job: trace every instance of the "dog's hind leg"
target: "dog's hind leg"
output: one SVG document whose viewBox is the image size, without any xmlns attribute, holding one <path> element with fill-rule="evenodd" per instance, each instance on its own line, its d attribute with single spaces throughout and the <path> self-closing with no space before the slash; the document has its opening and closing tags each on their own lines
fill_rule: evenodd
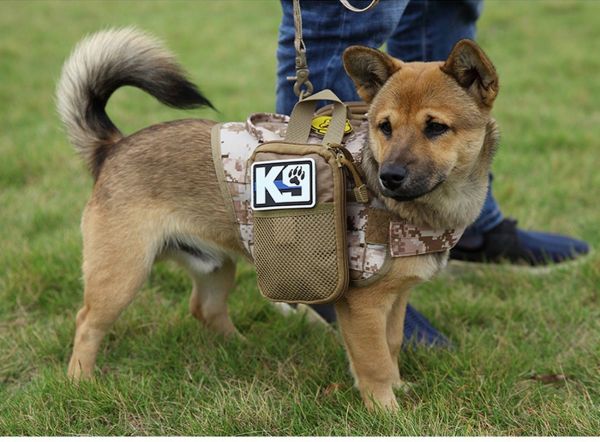
<svg viewBox="0 0 600 442">
<path fill-rule="evenodd" d="M 227 300 L 228 296 L 235 284 L 235 275 L 236 265 L 232 258 L 224 256 L 217 260 L 196 257 L 192 254 L 179 251 L 172 254 L 172 258 L 186 269 L 192 278 L 193 284 L 189 305 L 192 315 L 209 329 L 225 336 L 241 336 L 232 322 L 228 313 Z"/>
<path fill-rule="evenodd" d="M 68 368 L 68 375 L 75 380 L 92 376 L 99 347 L 104 336 L 123 310 L 129 305 L 147 278 L 153 261 L 153 247 L 148 241 L 148 236 L 141 234 L 141 228 L 135 230 L 136 223 L 129 222 L 126 229 L 122 228 L 123 224 L 106 215 L 101 216 L 95 212 L 95 208 L 88 206 L 82 225 L 84 244 L 83 256 L 84 290 L 84 305 L 77 314 L 75 335 L 73 351 Z"/>
<path fill-rule="evenodd" d="M 241 336 L 232 322 L 228 313 L 227 300 L 229 294 L 235 284 L 235 263 L 229 257 L 223 264 L 221 268 L 207 275 L 193 275 L 193 287 L 189 302 L 190 310 L 193 315 L 210 329 L 226 336 Z"/>
</svg>

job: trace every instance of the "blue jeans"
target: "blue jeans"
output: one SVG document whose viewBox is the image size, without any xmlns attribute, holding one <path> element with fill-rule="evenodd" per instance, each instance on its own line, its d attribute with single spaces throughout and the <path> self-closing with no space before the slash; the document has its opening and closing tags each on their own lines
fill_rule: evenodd
<svg viewBox="0 0 600 442">
<path fill-rule="evenodd" d="M 303 27 L 303 37 L 307 50 L 307 58 L 310 71 L 309 79 L 313 83 L 315 90 L 330 89 L 344 101 L 359 100 L 353 83 L 344 71 L 341 57 L 345 48 L 352 45 L 362 45 L 378 48 L 387 43 L 387 52 L 394 57 L 407 61 L 430 61 L 445 60 L 456 42 L 464 38 L 475 39 L 476 23 L 482 9 L 482 0 L 461 0 L 455 1 L 433 0 L 381 0 L 377 6 L 367 12 L 355 13 L 348 10 L 337 0 L 301 0 Z M 293 84 L 285 78 L 295 75 L 294 26 L 292 0 L 281 0 L 283 15 L 279 30 L 277 62 L 276 112 L 289 115 L 297 100 L 292 88 Z M 502 222 L 503 216 L 492 194 L 490 176 L 490 186 L 481 214 L 468 230 L 472 233 L 482 233 L 490 230 Z M 351 0 L 358 7 L 366 6 L 371 0 Z"/>
</svg>

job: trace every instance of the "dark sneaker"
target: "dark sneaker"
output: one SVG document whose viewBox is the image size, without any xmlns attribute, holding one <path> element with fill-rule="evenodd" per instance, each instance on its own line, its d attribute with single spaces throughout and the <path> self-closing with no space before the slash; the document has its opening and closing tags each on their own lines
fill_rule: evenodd
<svg viewBox="0 0 600 442">
<path fill-rule="evenodd" d="M 404 331 L 403 348 L 420 346 L 418 345 L 433 347 L 451 347 L 449 339 L 433 327 L 429 321 L 408 303 L 404 325 Z"/>
<path fill-rule="evenodd" d="M 517 221 L 507 218 L 490 231 L 480 234 L 467 231 L 450 253 L 450 259 L 475 263 L 498 263 L 521 264 L 533 266 L 544 266 L 573 260 L 589 252 L 589 247 L 585 242 L 562 235 L 532 231 L 527 231 L 517 228 Z"/>
</svg>

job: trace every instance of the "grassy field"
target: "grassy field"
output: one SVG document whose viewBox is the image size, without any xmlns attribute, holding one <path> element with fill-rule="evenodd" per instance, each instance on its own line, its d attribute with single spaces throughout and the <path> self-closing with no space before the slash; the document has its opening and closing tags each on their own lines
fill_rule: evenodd
<svg viewBox="0 0 600 442">
<path fill-rule="evenodd" d="M 98 379 L 73 387 L 64 376 L 74 331 L 74 316 L 82 301 L 80 214 L 93 183 L 66 139 L 55 112 L 53 93 L 63 60 L 82 35 L 105 27 L 134 24 L 163 38 L 220 111 L 184 112 L 167 109 L 137 90 L 121 89 L 109 103 L 110 116 L 126 133 L 162 120 L 196 116 L 236 122 L 251 112 L 273 110 L 276 37 L 280 11 L 277 1 L 217 0 L 189 2 L 49 2 L 3 1 L 0 10 L 0 435 L 535 435 L 600 435 L 600 257 L 595 252 L 582 263 L 537 276 L 500 268 L 443 276 L 416 289 L 411 301 L 456 343 L 452 350 L 412 350 L 402 354 L 401 373 L 416 386 L 400 399 L 401 412 L 391 415 L 368 414 L 352 386 L 343 349 L 332 335 L 308 325 L 303 318 L 283 319 L 257 292 L 253 270 L 245 263 L 238 268 L 238 285 L 230 302 L 233 319 L 248 341 L 225 342 L 201 328 L 186 310 L 191 284 L 182 272 L 165 264 L 157 266 L 143 292 L 117 323 L 100 350 Z M 517 217 L 523 227 L 560 232 L 584 238 L 596 249 L 600 246 L 600 154 L 600 1 L 488 1 L 479 28 L 479 41 L 498 67 L 502 87 L 495 112 L 504 136 L 494 168 L 496 194 L 506 215 Z"/>
</svg>

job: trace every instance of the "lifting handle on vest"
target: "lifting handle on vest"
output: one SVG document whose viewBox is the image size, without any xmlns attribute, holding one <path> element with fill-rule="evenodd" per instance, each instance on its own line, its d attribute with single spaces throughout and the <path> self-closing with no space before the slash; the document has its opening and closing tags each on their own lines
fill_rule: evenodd
<svg viewBox="0 0 600 442">
<path fill-rule="evenodd" d="M 343 137 L 347 114 L 347 109 L 344 103 L 330 90 L 323 90 L 298 102 L 294 108 L 291 115 L 285 138 L 285 142 L 303 144 L 307 142 L 309 135 L 314 112 L 317 103 L 322 100 L 331 101 L 334 103 L 332 118 L 327 131 L 323 140 L 323 145 L 334 144 L 341 144 Z"/>
</svg>

